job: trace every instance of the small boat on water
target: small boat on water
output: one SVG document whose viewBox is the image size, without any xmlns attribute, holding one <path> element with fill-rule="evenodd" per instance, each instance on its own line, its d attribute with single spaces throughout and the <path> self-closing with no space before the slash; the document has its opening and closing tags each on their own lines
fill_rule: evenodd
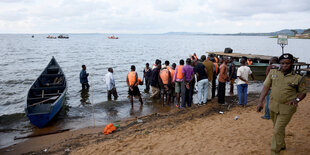
<svg viewBox="0 0 310 155">
<path fill-rule="evenodd" d="M 64 103 L 67 90 L 67 83 L 66 78 L 61 68 L 53 56 L 51 61 L 32 85 L 28 92 L 27 97 L 27 107 L 25 108 L 25 112 L 31 123 L 35 125 L 40 128 L 42 128 L 52 120 L 55 115 L 59 112 L 62 107 Z"/>
<path fill-rule="evenodd" d="M 108 39 L 119 39 L 119 38 L 113 35 L 111 36 L 109 36 Z"/>
<path fill-rule="evenodd" d="M 49 35 L 45 38 L 52 39 L 56 39 L 57 37 Z"/>
<path fill-rule="evenodd" d="M 65 34 L 61 34 L 57 37 L 60 39 L 69 39 L 69 36 Z"/>
</svg>

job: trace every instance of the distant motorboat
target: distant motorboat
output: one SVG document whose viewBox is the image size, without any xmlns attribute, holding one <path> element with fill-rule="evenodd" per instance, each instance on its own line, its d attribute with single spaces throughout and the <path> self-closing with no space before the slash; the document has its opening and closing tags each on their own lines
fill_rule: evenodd
<svg viewBox="0 0 310 155">
<path fill-rule="evenodd" d="M 56 39 L 57 37 L 49 35 L 46 37 L 49 39 Z"/>
<path fill-rule="evenodd" d="M 32 35 L 32 38 L 34 38 L 34 35 Z"/>
<path fill-rule="evenodd" d="M 65 34 L 61 34 L 57 37 L 60 39 L 69 39 L 69 36 Z"/>
<path fill-rule="evenodd" d="M 109 36 L 108 39 L 119 39 L 119 38 L 113 35 L 111 36 Z"/>
</svg>

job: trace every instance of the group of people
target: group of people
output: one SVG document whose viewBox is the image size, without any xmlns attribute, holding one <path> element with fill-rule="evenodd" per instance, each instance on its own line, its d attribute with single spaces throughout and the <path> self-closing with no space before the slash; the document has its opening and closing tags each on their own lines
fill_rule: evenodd
<svg viewBox="0 0 310 155">
<path fill-rule="evenodd" d="M 144 91 L 147 93 L 152 90 L 150 98 L 161 98 L 162 104 L 174 103 L 175 97 L 177 101 L 176 106 L 180 108 L 191 107 L 192 103 L 195 84 L 197 81 L 198 105 L 205 104 L 214 98 L 216 88 L 218 88 L 218 103 L 225 104 L 226 83 L 230 82 L 230 89 L 229 93 L 233 94 L 234 84 L 237 85 L 238 96 L 239 100 L 238 104 L 242 106 L 247 106 L 247 97 L 248 79 L 249 75 L 255 80 L 249 65 L 253 65 L 245 56 L 239 60 L 241 65 L 237 69 L 233 62 L 233 58 L 226 57 L 218 58 L 211 54 L 207 57 L 203 54 L 199 60 L 195 53 L 184 61 L 182 58 L 177 66 L 174 62 L 170 67 L 170 62 L 166 61 L 162 64 L 161 60 L 157 59 L 151 68 L 147 62 L 143 72 L 143 79 L 139 78 L 134 65 L 131 66 L 131 70 L 127 75 L 128 94 L 130 97 L 131 104 L 133 107 L 133 96 L 138 96 L 141 104 L 143 103 L 138 85 L 143 85 L 143 80 L 146 87 Z M 258 113 L 264 108 L 264 101 L 266 96 L 265 115 L 261 118 L 273 121 L 274 131 L 271 147 L 271 154 L 279 154 L 281 150 L 286 149 L 285 139 L 285 129 L 295 112 L 299 102 L 305 98 L 306 94 L 306 83 L 303 77 L 295 73 L 293 68 L 294 58 L 291 54 L 286 53 L 279 57 L 272 57 L 266 70 L 266 77 L 257 108 Z M 108 99 L 111 99 L 111 93 L 116 100 L 118 98 L 115 86 L 115 82 L 113 76 L 113 69 L 109 68 L 106 76 L 106 80 L 108 95 Z M 88 89 L 89 86 L 87 78 L 89 74 L 86 71 L 86 66 L 82 64 L 82 70 L 80 73 L 80 81 L 82 85 L 82 89 Z M 216 85 L 216 79 L 218 79 L 218 87 Z"/>
<path fill-rule="evenodd" d="M 150 98 L 154 99 L 161 98 L 162 105 L 173 103 L 176 97 L 177 102 L 176 107 L 180 108 L 191 107 L 193 102 L 193 95 L 195 91 L 195 86 L 196 86 L 198 97 L 198 105 L 202 105 L 213 99 L 216 95 L 216 88 L 218 88 L 218 101 L 219 104 L 226 104 L 225 102 L 226 82 L 230 81 L 230 93 L 233 93 L 233 88 L 236 78 L 240 105 L 247 105 L 247 95 L 248 75 L 252 75 L 253 80 L 254 77 L 250 69 L 246 64 L 246 58 L 241 58 L 240 62 L 241 66 L 237 70 L 232 57 L 225 57 L 219 58 L 211 54 L 207 56 L 203 54 L 199 60 L 195 53 L 185 60 L 185 62 L 182 58 L 177 66 L 174 62 L 170 67 L 170 63 L 167 59 L 163 64 L 162 61 L 157 59 L 151 68 L 148 62 L 146 64 L 143 73 L 143 77 L 141 80 L 138 76 L 135 65 L 131 65 L 131 70 L 127 73 L 126 81 L 128 88 L 128 94 L 133 107 L 133 97 L 138 96 L 140 103 L 143 104 L 140 91 L 137 85 L 141 85 L 145 84 L 145 92 L 147 93 L 151 92 Z M 111 100 L 113 94 L 115 100 L 118 96 L 116 89 L 114 77 L 113 76 L 113 68 L 108 68 L 108 72 L 106 75 L 106 83 L 108 100 Z M 88 74 L 86 71 L 86 66 L 82 64 L 82 69 L 80 73 L 80 82 L 82 86 L 82 89 L 89 89 L 88 78 Z M 218 87 L 217 84 L 216 79 L 218 79 Z"/>
</svg>

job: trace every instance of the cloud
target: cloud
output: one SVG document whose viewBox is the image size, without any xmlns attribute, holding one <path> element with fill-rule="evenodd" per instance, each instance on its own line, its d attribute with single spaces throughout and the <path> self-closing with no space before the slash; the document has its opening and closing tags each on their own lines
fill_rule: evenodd
<svg viewBox="0 0 310 155">
<path fill-rule="evenodd" d="M 276 30 L 280 27 L 287 28 L 287 27 L 304 28 L 308 27 L 310 11 L 310 4 L 305 0 L 272 0 L 268 1 L 246 0 L 237 0 L 233 1 L 227 0 L 173 0 L 169 1 L 163 0 L 66 0 L 5 0 L 0 1 L 0 33 L 10 32 L 19 33 L 25 33 L 64 32 L 100 32 L 104 33 L 108 32 L 117 33 L 161 33 L 169 31 L 181 31 L 196 32 L 219 33 L 252 32 L 267 32 Z"/>
</svg>

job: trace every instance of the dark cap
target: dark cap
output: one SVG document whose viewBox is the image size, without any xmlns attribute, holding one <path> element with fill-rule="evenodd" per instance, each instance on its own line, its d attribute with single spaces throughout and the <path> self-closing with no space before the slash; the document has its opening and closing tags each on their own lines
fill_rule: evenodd
<svg viewBox="0 0 310 155">
<path fill-rule="evenodd" d="M 288 53 L 286 53 L 282 54 L 279 58 L 279 62 L 280 61 L 283 59 L 288 59 L 292 61 L 293 62 L 294 62 L 294 58 L 292 54 Z"/>
</svg>

